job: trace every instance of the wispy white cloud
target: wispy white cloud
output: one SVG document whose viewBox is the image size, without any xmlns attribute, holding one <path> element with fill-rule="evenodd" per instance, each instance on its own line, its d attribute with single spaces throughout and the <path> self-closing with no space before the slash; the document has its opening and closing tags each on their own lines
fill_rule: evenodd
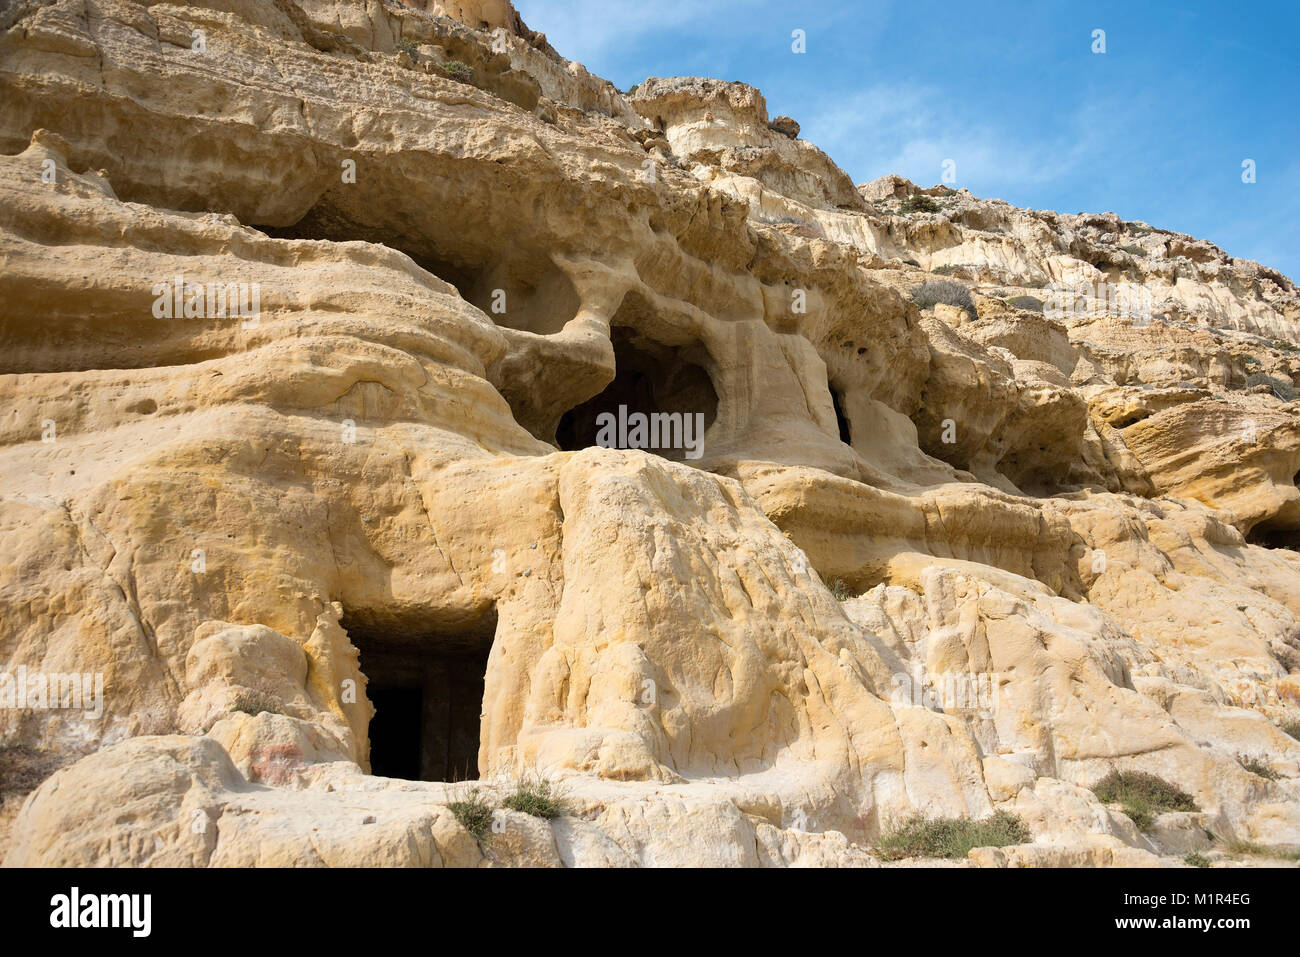
<svg viewBox="0 0 1300 957">
<path fill-rule="evenodd" d="M 891 83 L 872 85 L 802 119 L 804 134 L 857 177 L 865 179 L 896 172 L 926 186 L 940 182 L 946 160 L 954 164 L 957 184 L 985 196 L 1005 190 L 1020 191 L 1060 181 L 1084 168 L 1100 151 L 1125 151 L 1124 137 L 1116 135 L 1134 113 L 1136 104 L 1089 101 L 1051 119 L 1049 133 L 1040 122 L 1032 135 L 1026 128 L 980 119 L 940 89 L 920 84 Z"/>
</svg>

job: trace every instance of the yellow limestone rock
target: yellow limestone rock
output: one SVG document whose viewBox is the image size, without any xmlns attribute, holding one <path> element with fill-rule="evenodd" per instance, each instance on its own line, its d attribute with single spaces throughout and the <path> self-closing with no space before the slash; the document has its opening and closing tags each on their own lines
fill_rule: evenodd
<svg viewBox="0 0 1300 957">
<path fill-rule="evenodd" d="M 826 155 L 770 119 L 756 89 L 704 79 L 653 79 L 628 96 L 557 54 L 505 1 L 405 5 L 293 2 L 209 6 L 54 2 L 11 6 L 0 31 L 0 339 L 0 696 L 0 759 L 25 771 L 0 808 L 5 865 L 875 866 L 870 847 L 893 820 L 914 813 L 982 817 L 1004 808 L 1026 821 L 1032 844 L 972 852 L 979 866 L 1130 865 L 1182 854 L 1186 820 L 1142 832 L 1089 789 L 1114 767 L 1156 773 L 1193 795 L 1214 834 L 1270 844 L 1300 844 L 1300 695 L 1300 514 L 1295 289 L 1286 277 L 1183 236 L 1104 216 L 1058 217 L 935 187 L 936 214 L 902 212 L 915 187 L 898 177 L 857 189 Z M 503 811 L 495 840 L 479 843 L 448 809 L 474 785 L 491 804 L 538 778 L 561 793 L 564 813 L 550 821 Z M 1106 267 L 1149 287 L 1162 318 L 1099 311 L 1096 296 L 1052 316 L 1033 305 L 1048 283 L 1095 282 Z M 916 287 L 939 278 L 963 284 L 971 306 L 918 307 Z M 599 422 L 641 413 L 656 431 L 603 448 Z M 102 687 L 102 701 L 51 703 L 48 681 L 58 690 Z"/>
</svg>

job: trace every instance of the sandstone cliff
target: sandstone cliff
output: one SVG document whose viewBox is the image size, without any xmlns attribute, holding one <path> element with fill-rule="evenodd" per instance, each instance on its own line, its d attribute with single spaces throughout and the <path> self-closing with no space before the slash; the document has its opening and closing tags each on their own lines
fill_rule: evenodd
<svg viewBox="0 0 1300 957">
<path fill-rule="evenodd" d="M 102 715 L 22 697 L 0 709 L 0 849 L 6 864 L 873 865 L 881 831 L 905 815 L 1021 815 L 1033 842 L 971 857 L 984 865 L 1169 863 L 1215 840 L 1300 845 L 1300 296 L 1288 278 L 1190 237 L 1108 215 L 1058 216 L 889 177 L 859 186 L 744 84 L 652 77 L 627 95 L 561 56 L 505 2 L 19 0 L 0 14 L 0 396 L 0 671 L 12 677 L 99 676 Z M 493 839 L 479 842 L 447 805 L 467 796 L 466 776 L 492 796 L 529 777 L 561 787 L 567 812 L 552 821 L 502 810 Z M 1200 809 L 1141 828 L 1090 788 L 1115 769 L 1150 772 L 1188 792 Z M 621 407 L 701 421 L 699 448 L 600 448 L 595 424 Z M 411 775 L 379 776 L 380 722 L 408 707 L 419 752 Z"/>
</svg>

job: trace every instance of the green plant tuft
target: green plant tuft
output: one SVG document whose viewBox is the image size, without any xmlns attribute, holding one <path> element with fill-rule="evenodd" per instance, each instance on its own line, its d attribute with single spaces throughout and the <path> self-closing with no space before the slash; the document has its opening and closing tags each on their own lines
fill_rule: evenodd
<svg viewBox="0 0 1300 957">
<path fill-rule="evenodd" d="M 230 704 L 231 713 L 240 712 L 254 716 L 264 712 L 275 714 L 283 714 L 279 700 L 271 694 L 255 690 L 242 690 L 235 695 Z"/>
<path fill-rule="evenodd" d="M 549 781 L 544 780 L 521 780 L 516 786 L 516 790 L 502 802 L 502 807 L 548 820 L 561 816 L 564 812 L 564 802 L 558 797 Z"/>
<path fill-rule="evenodd" d="M 1186 865 L 1197 868 L 1209 868 L 1213 865 L 1210 859 L 1196 852 L 1191 852 L 1184 856 L 1183 860 Z"/>
<path fill-rule="evenodd" d="M 1043 301 L 1035 297 L 1026 295 L 1022 295 L 1013 297 L 1007 300 L 1007 304 L 1014 308 L 1038 312 L 1043 312 L 1045 307 Z"/>
<path fill-rule="evenodd" d="M 886 860 L 897 860 L 912 857 L 965 858 L 971 849 L 979 847 L 1001 847 L 1031 841 L 1031 835 L 1022 818 L 1000 809 L 991 817 L 980 820 L 965 818 L 942 818 L 928 819 L 923 815 L 917 814 L 896 823 L 888 828 L 875 847 L 877 855 Z"/>
<path fill-rule="evenodd" d="M 1257 758 L 1240 755 L 1238 755 L 1238 762 L 1244 769 L 1256 775 L 1271 781 L 1275 781 L 1279 779 L 1279 774 L 1261 760 Z"/>
<path fill-rule="evenodd" d="M 917 212 L 934 213 L 939 211 L 940 207 L 933 199 L 918 192 L 906 198 L 900 206 L 900 213 L 909 214 Z"/>
<path fill-rule="evenodd" d="M 1142 772 L 1117 770 L 1110 772 L 1091 789 L 1103 803 L 1119 803 L 1123 811 L 1142 830 L 1148 829 L 1156 814 L 1167 811 L 1198 811 L 1199 807 L 1191 796 L 1174 785 L 1156 776 Z"/>
<path fill-rule="evenodd" d="M 947 264 L 935 268 L 930 271 L 935 274 L 946 276 L 962 275 L 968 267 L 958 264 Z"/>
<path fill-rule="evenodd" d="M 1291 861 L 1300 860 L 1300 850 L 1290 847 L 1272 847 L 1242 840 L 1233 840 L 1228 842 L 1223 846 L 1231 853 L 1239 855 L 1259 856 Z"/>
<path fill-rule="evenodd" d="M 467 82 L 473 75 L 473 71 L 468 65 L 461 61 L 457 60 L 450 60 L 441 64 L 441 67 L 445 73 L 454 79 Z"/>
<path fill-rule="evenodd" d="M 830 591 L 837 601 L 843 602 L 856 597 L 850 586 L 841 579 L 835 578 L 828 585 Z"/>
<path fill-rule="evenodd" d="M 456 818 L 458 822 L 480 841 L 490 840 L 494 811 L 477 789 L 471 788 L 463 799 L 450 803 L 448 807 Z"/>
<path fill-rule="evenodd" d="M 912 299 L 921 309 L 930 308 L 939 303 L 943 303 L 964 309 L 972 319 L 977 318 L 977 313 L 969 290 L 961 283 L 945 280 L 932 280 L 922 284 L 912 292 Z"/>
<path fill-rule="evenodd" d="M 1294 739 L 1300 741 L 1300 720 L 1288 720 L 1279 725 L 1280 729 Z"/>
</svg>

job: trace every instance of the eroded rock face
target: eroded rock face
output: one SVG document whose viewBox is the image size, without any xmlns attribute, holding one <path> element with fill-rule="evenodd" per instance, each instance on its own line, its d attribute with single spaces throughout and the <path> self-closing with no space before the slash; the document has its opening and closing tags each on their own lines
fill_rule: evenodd
<svg viewBox="0 0 1300 957">
<path fill-rule="evenodd" d="M 25 805 L 1 794 L 8 865 L 861 865 L 887 822 L 915 811 L 972 817 L 1012 809 L 1029 823 L 1035 844 L 971 856 L 977 864 L 1128 864 L 1186 852 L 1187 820 L 1144 833 L 1088 789 L 1113 767 L 1155 772 L 1195 796 L 1202 831 L 1270 844 L 1300 843 L 1300 743 L 1281 730 L 1300 711 L 1300 503 L 1295 290 L 1281 275 L 1143 224 L 1024 211 L 935 187 L 936 213 L 902 213 L 916 187 L 895 176 L 860 188 L 744 84 L 653 78 L 627 96 L 560 56 L 505 3 L 261 3 L 167 6 L 19 2 L 0 21 L 0 292 L 3 296 L 0 449 L 0 670 L 102 678 L 102 714 L 26 700 L 0 710 L 0 745 L 32 758 Z M 569 813 L 549 823 L 509 812 L 497 840 L 481 846 L 447 808 L 472 776 L 497 799 L 513 777 L 542 776 L 562 787 Z M 1164 317 L 1037 312 L 1030 282 L 1121 275 L 1159 287 Z M 939 267 L 974 293 L 971 308 L 917 307 L 914 289 Z M 630 439 L 628 412 L 646 415 L 663 442 Z M 1149 255 L 1115 250 L 1132 233 Z"/>
</svg>

